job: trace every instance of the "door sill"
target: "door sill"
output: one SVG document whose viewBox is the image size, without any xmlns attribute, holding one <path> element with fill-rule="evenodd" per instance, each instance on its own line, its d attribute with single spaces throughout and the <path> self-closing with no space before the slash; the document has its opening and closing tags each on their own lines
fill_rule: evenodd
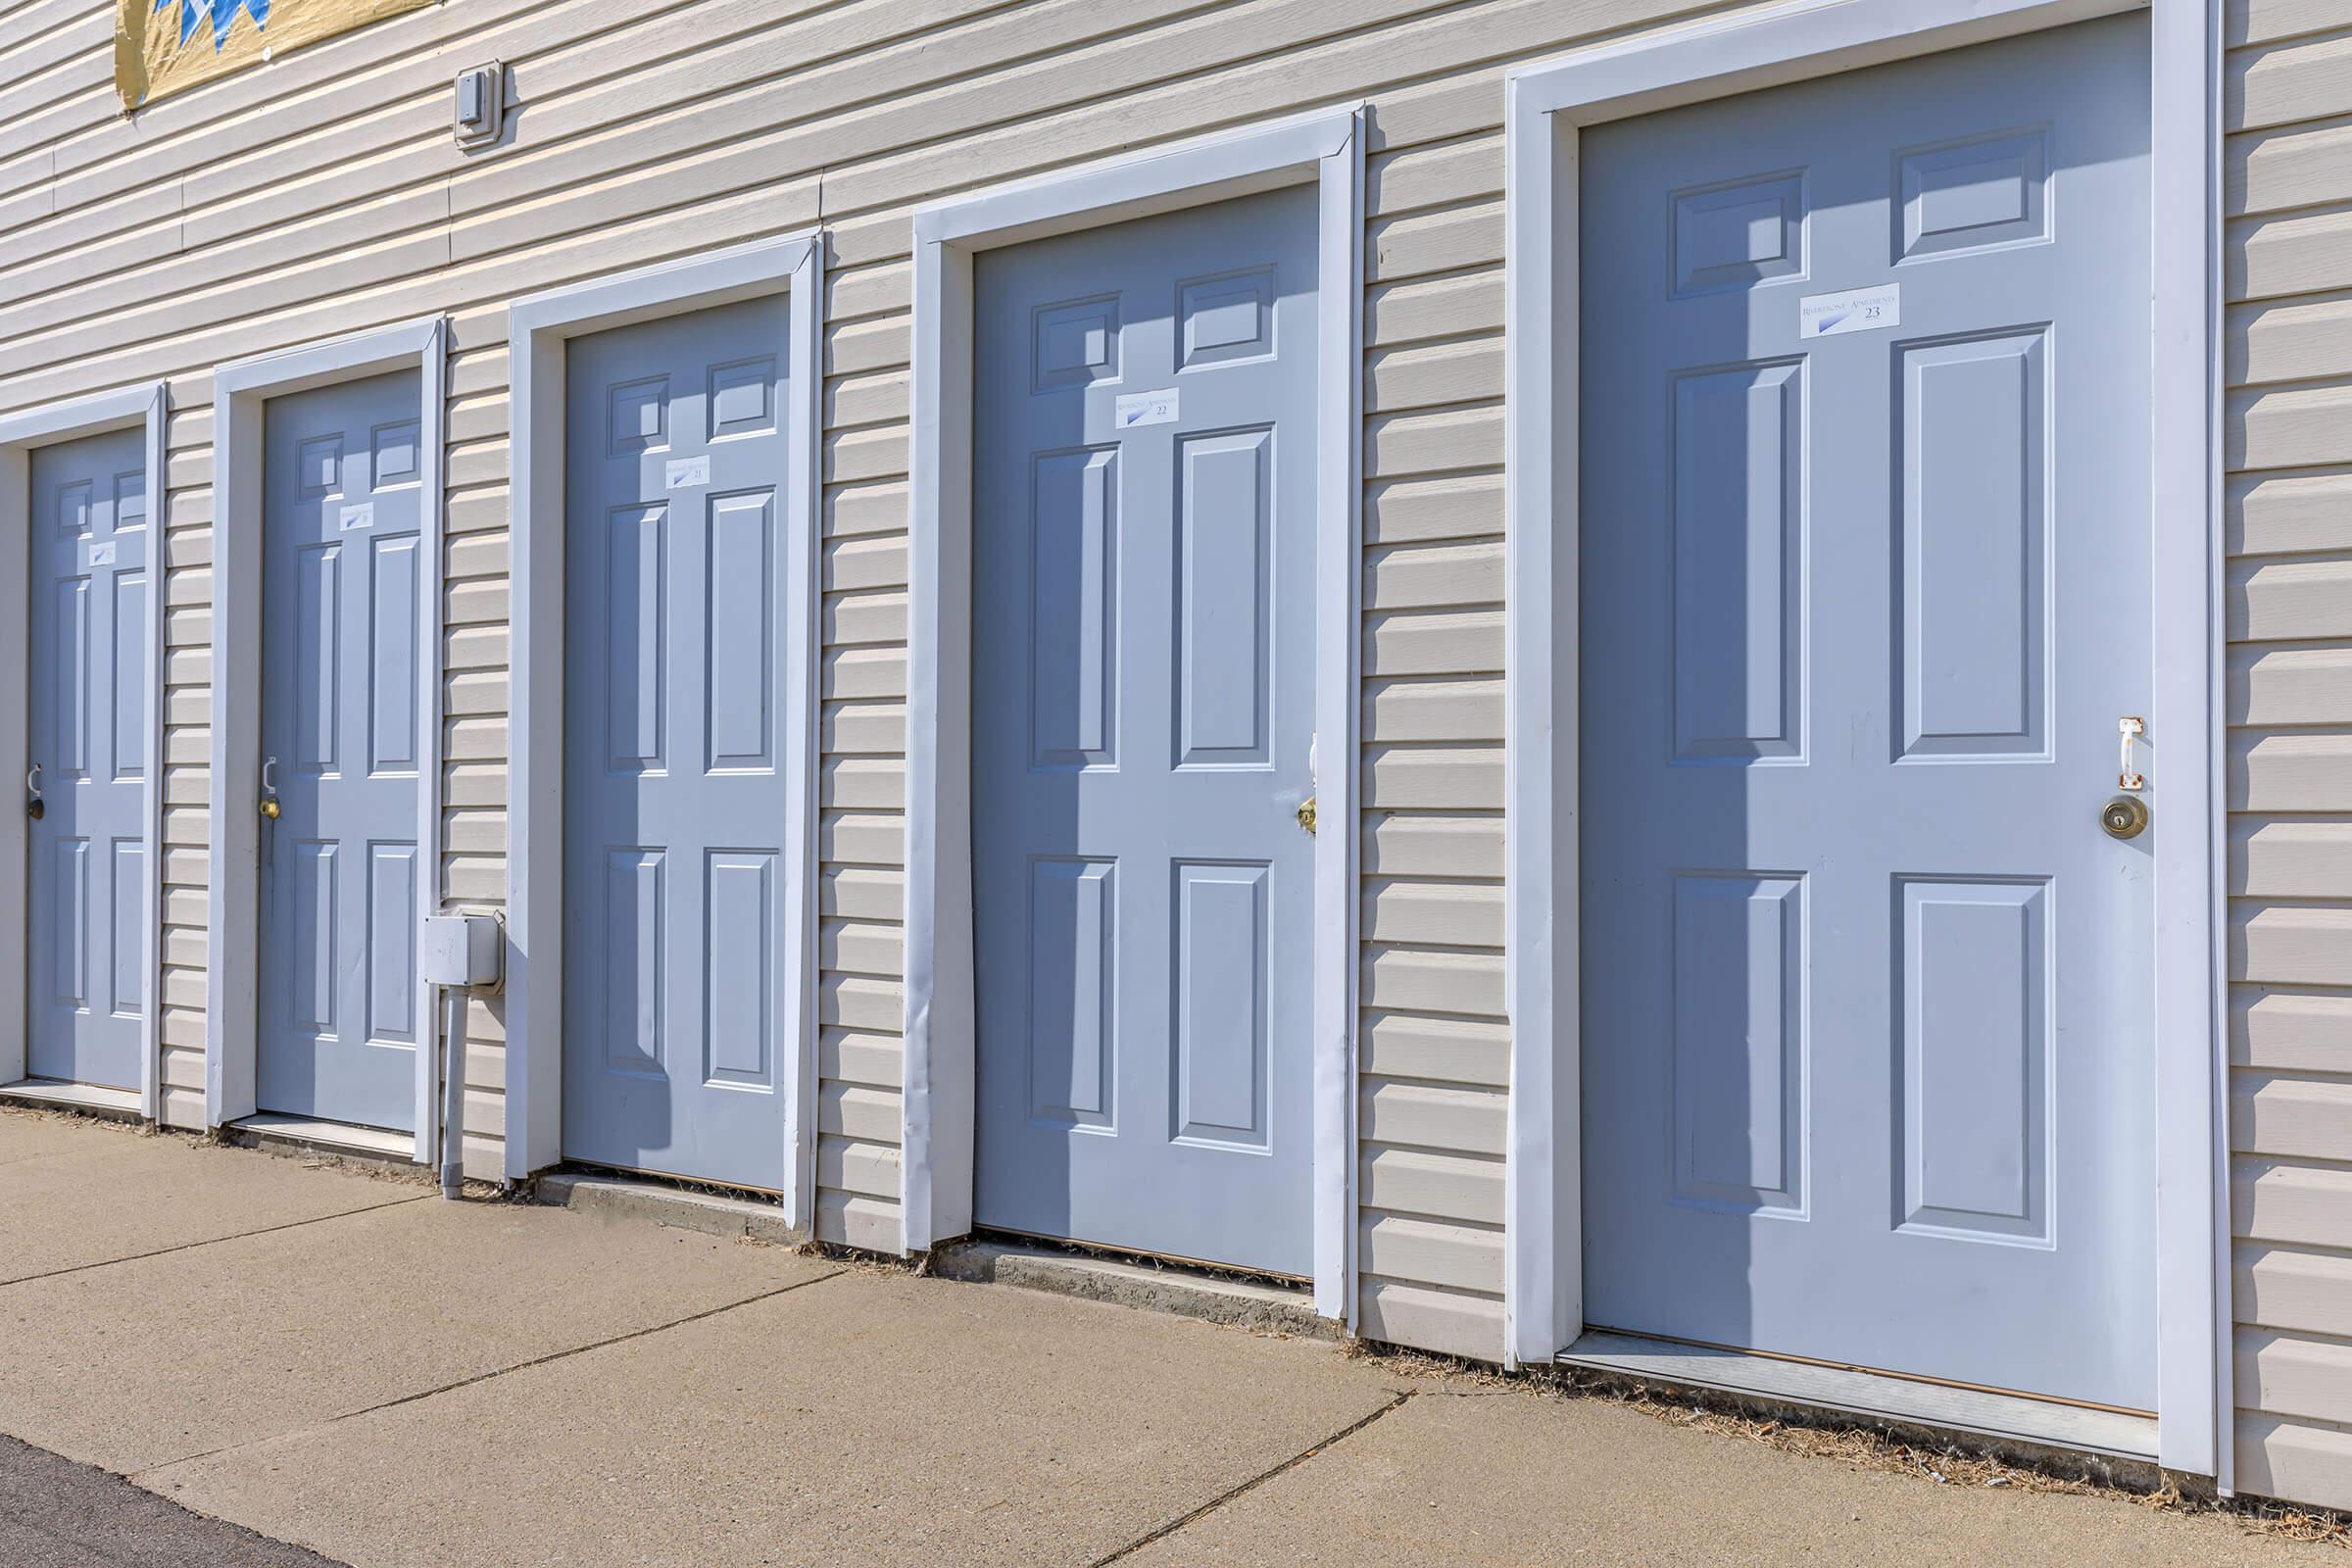
<svg viewBox="0 0 2352 1568">
<path fill-rule="evenodd" d="M 808 1240 L 805 1231 L 790 1224 L 777 1195 L 765 1200 L 745 1196 L 751 1189 L 721 1190 L 682 1187 L 666 1180 L 638 1178 L 618 1171 L 566 1169 L 542 1173 L 531 1187 L 534 1202 L 610 1216 L 645 1219 L 673 1228 L 795 1247 Z"/>
<path fill-rule="evenodd" d="M 60 1080 L 28 1078 L 0 1087 L 0 1102 L 74 1110 L 118 1120 L 142 1121 L 145 1117 L 139 1092 Z"/>
<path fill-rule="evenodd" d="M 1714 1348 L 1604 1331 L 1584 1334 L 1557 1357 L 1561 1363 L 1646 1382 L 1710 1390 L 1751 1400 L 1784 1403 L 2028 1446 L 2081 1452 L 2150 1464 L 2157 1452 L 2157 1421 L 2150 1416 Z"/>
<path fill-rule="evenodd" d="M 1338 1322 L 1316 1317 L 1309 1288 L 1280 1284 L 1265 1276 L 1246 1278 L 1149 1259 L 1107 1256 L 1055 1246 L 1030 1246 L 1016 1240 L 974 1238 L 944 1244 L 930 1254 L 930 1271 L 949 1279 L 1004 1285 L 1172 1313 L 1269 1333 L 1328 1339 L 1338 1337 Z"/>
<path fill-rule="evenodd" d="M 287 1145 L 338 1153 L 347 1153 L 403 1163 L 415 1163 L 416 1144 L 414 1134 L 352 1124 L 346 1124 L 284 1113 L 263 1112 L 228 1123 L 229 1130 L 260 1142 Z"/>
</svg>

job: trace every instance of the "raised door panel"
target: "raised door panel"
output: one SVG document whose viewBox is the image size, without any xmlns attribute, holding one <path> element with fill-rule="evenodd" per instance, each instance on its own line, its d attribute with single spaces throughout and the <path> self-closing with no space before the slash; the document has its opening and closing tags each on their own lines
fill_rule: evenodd
<svg viewBox="0 0 2352 1568">
<path fill-rule="evenodd" d="M 1260 428 L 1188 438 L 1178 446 L 1176 523 L 1179 541 L 1177 640 L 1177 756 L 1179 766 L 1264 766 L 1270 760 L 1272 690 L 1272 556 L 1274 431 Z"/>
<path fill-rule="evenodd" d="M 777 637 L 774 590 L 776 548 L 774 494 L 760 492 L 710 497 L 705 530 L 703 613 L 705 644 L 698 673 L 704 684 L 705 768 L 715 773 L 773 769 L 775 763 L 774 645 Z"/>
<path fill-rule="evenodd" d="M 602 975 L 603 1005 L 590 1028 L 604 1039 L 603 1062 L 608 1071 L 660 1075 L 664 1069 L 665 979 L 666 856 L 656 850 L 619 849 L 607 851 L 600 923 L 604 934 Z"/>
<path fill-rule="evenodd" d="M 1176 1097 L 1172 1132 L 1181 1139 L 1256 1149 L 1266 1146 L 1272 983 L 1268 899 L 1270 867 L 1262 864 L 1177 862 L 1174 868 L 1176 910 L 1172 965 L 1177 1005 L 1174 1045 Z"/>
<path fill-rule="evenodd" d="M 47 895 L 40 904 L 54 923 L 48 978 L 49 999 L 52 1004 L 78 1011 L 89 1004 L 89 921 L 92 905 L 90 882 L 91 844 L 84 837 L 55 839 L 48 859 L 50 870 Z"/>
<path fill-rule="evenodd" d="M 1033 765 L 1047 768 L 1115 765 L 1118 723 L 1117 593 L 1120 572 L 1119 471 L 1116 448 L 1041 455 L 1032 460 L 1029 621 L 1031 643 L 1029 721 Z"/>
<path fill-rule="evenodd" d="M 1045 1123 L 1108 1128 L 1115 1124 L 1114 1104 L 1119 885 L 1116 865 L 1109 861 L 1042 858 L 1033 862 L 1029 906 L 1028 1070 L 1030 1116 Z"/>
<path fill-rule="evenodd" d="M 2047 752 L 2048 626 L 2044 375 L 2047 357 L 2042 330 L 1907 345 L 1902 353 L 1901 601 L 1900 683 L 1903 756 L 1917 758 L 2039 756 Z"/>
<path fill-rule="evenodd" d="M 49 682 L 54 692 L 47 745 L 40 760 L 45 777 L 63 783 L 89 777 L 92 766 L 90 736 L 91 691 L 91 584 L 87 577 L 75 577 L 53 584 L 52 635 L 48 640 Z"/>
<path fill-rule="evenodd" d="M 2049 890 L 2046 883 L 1906 878 L 1902 881 L 1899 929 L 1901 1048 L 1898 1062 L 1899 1195 L 1894 1212 L 1898 1225 L 1965 1237 L 2036 1242 L 2049 1241 L 2050 1035 Z"/>
<path fill-rule="evenodd" d="M 341 544 L 312 544 L 299 549 L 292 562 L 293 616 L 279 654 L 292 673 L 289 766 L 305 774 L 331 775 L 342 770 L 340 710 L 342 691 Z"/>
<path fill-rule="evenodd" d="M 368 667 L 368 771 L 375 776 L 414 774 L 418 767 L 419 711 L 417 698 L 418 660 L 416 646 L 421 586 L 420 539 L 411 535 L 370 539 L 368 549 L 371 657 Z"/>
<path fill-rule="evenodd" d="M 1673 879 L 1671 1103 L 1673 1107 L 1675 1195 L 1680 1201 L 1794 1214 L 1804 1207 L 1806 1039 L 1803 882 L 1798 877 L 1685 874 Z"/>
<path fill-rule="evenodd" d="M 1675 757 L 1689 761 L 1794 760 L 1802 748 L 1804 414 L 1800 365 L 1773 365 L 1689 374 L 1674 383 L 1672 473 L 1672 681 Z"/>
</svg>

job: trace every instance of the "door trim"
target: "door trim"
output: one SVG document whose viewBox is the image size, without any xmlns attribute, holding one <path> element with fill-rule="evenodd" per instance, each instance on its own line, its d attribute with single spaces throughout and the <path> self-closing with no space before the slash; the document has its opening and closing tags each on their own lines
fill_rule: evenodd
<svg viewBox="0 0 2352 1568">
<path fill-rule="evenodd" d="M 1317 1314 L 1354 1322 L 1352 1231 L 1357 719 L 1356 578 L 1359 572 L 1362 144 L 1359 108 L 1350 105 L 971 192 L 916 208 L 909 591 L 902 1250 L 920 1252 L 972 1228 L 977 1073 L 971 847 L 969 660 L 974 257 L 981 251 L 1273 189 L 1313 183 L 1319 191 L 1315 711 L 1318 815 L 1335 830 L 1315 839 L 1312 1013 L 1314 1292 Z"/>
<path fill-rule="evenodd" d="M 141 1022 L 140 1115 L 150 1123 L 160 1118 L 160 1032 L 162 745 L 166 551 L 169 512 L 165 462 L 169 383 L 159 380 L 47 405 L 0 417 L 0 618 L 29 632 L 30 456 L 37 449 L 91 435 L 141 427 L 150 535 L 149 587 L 144 648 L 147 675 L 143 736 L 141 831 L 147 877 L 142 893 L 145 998 Z M 26 922 L 22 917 L 0 921 L 0 1085 L 25 1078 L 27 1048 L 25 1021 Z M 29 683 L 0 680 L 0 805 L 6 805 L 27 769 Z M 25 818 L 19 809 L 0 809 L 0 909 L 24 910 L 27 890 Z"/>
<path fill-rule="evenodd" d="M 1517 1361 L 1550 1361 L 1583 1331 L 1580 1163 L 1577 545 L 1578 459 L 1571 429 L 1578 411 L 1577 148 L 1578 127 L 2143 8 L 2144 0 L 1804 0 L 1756 14 L 1705 21 L 1514 71 L 1506 87 L 1506 495 L 1511 601 L 1508 612 L 1507 822 L 1513 876 L 1506 906 L 1513 1064 L 1506 1182 L 1506 1343 Z M 2222 1081 L 2221 823 L 2219 333 L 2219 51 L 2212 7 L 2189 0 L 2152 0 L 2153 289 L 2152 572 L 2155 648 L 2151 738 L 2164 733 L 2171 831 L 2157 840 L 2154 935 L 2160 1445 L 2165 1467 L 2229 1480 L 2228 1213 Z"/>
<path fill-rule="evenodd" d="M 417 841 L 425 874 L 418 918 L 440 907 L 443 688 L 445 322 L 436 316 L 220 366 L 214 372 L 214 600 L 210 827 L 213 881 L 208 894 L 206 1125 L 215 1129 L 256 1113 L 260 954 L 259 788 L 263 679 L 263 545 L 265 403 L 273 397 L 415 368 L 419 373 L 419 533 L 424 571 L 418 610 L 419 734 Z M 435 1058 L 430 1030 L 419 1031 L 414 1106 L 416 1160 L 427 1164 L 437 1158 Z M 431 987 L 417 979 L 416 1017 L 438 1019 Z"/>
<path fill-rule="evenodd" d="M 793 1017 L 787 1047 L 784 1205 L 789 1225 L 811 1223 L 814 1160 L 817 626 L 820 602 L 817 524 L 821 496 L 820 412 L 822 251 L 819 235 L 808 230 L 609 275 L 515 300 L 509 310 L 512 518 L 511 711 L 508 887 L 506 1175 L 515 1181 L 562 1160 L 564 936 L 564 492 L 566 422 L 566 344 L 571 337 L 753 298 L 788 295 L 792 337 L 785 421 L 797 468 L 784 497 L 786 673 L 780 728 L 790 840 L 798 858 L 779 935 Z"/>
</svg>

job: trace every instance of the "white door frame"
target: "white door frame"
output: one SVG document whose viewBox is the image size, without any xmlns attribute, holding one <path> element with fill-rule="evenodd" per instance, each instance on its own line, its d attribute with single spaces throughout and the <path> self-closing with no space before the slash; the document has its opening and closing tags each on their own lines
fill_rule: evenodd
<svg viewBox="0 0 2352 1568">
<path fill-rule="evenodd" d="M 220 366 L 214 373 L 214 585 L 210 827 L 213 881 L 208 894 L 206 1123 L 214 1129 L 256 1114 L 260 947 L 260 773 L 263 718 L 265 405 L 270 398 L 405 369 L 419 371 L 419 553 L 417 838 L 421 871 L 419 918 L 440 907 L 443 655 L 442 641 L 445 364 L 445 321 L 436 316 Z M 439 1013 L 430 986 L 416 980 L 416 1160 L 428 1164 L 437 1157 L 434 1025 Z"/>
<path fill-rule="evenodd" d="M 0 625 L 15 624 L 23 635 L 29 628 L 30 461 L 33 450 L 91 435 L 141 426 L 148 514 L 147 620 L 143 648 L 147 673 L 142 764 L 142 851 L 148 878 L 142 892 L 144 996 L 139 1099 L 142 1117 L 153 1122 L 160 1114 L 160 988 L 163 654 L 168 509 L 165 462 L 168 383 L 153 381 L 0 416 Z M 0 1085 L 13 1085 L 26 1076 L 26 819 L 15 802 L 28 766 L 29 679 L 0 680 L 0 910 L 11 912 L 0 920 Z M 20 671 L 34 668 L 26 648 Z"/>
<path fill-rule="evenodd" d="M 1580 1133 L 1577 598 L 1579 464 L 1575 437 L 1579 410 L 1578 127 L 2141 8 L 2141 0 L 1803 0 L 1600 46 L 1512 74 L 1507 86 L 1507 492 L 1510 582 L 1507 825 L 1512 878 L 1506 908 L 1513 1059 L 1506 1185 L 1506 1338 L 1515 1360 L 1547 1362 L 1582 1331 Z M 2148 731 L 2161 828 L 2154 844 L 2160 1459 L 2168 1468 L 2228 1478 L 2227 1224 L 2220 1050 L 2221 962 L 2220 594 L 2218 47 L 2211 8 L 2197 0 L 2153 0 L 2153 703 Z"/>
<path fill-rule="evenodd" d="M 564 613 L 567 342 L 577 336 L 749 299 L 787 294 L 792 336 L 784 428 L 794 466 L 783 498 L 785 673 L 779 728 L 792 863 L 779 937 L 792 1023 L 785 1046 L 786 1223 L 810 1224 L 814 1153 L 815 793 L 819 501 L 822 248 L 815 234 L 799 231 L 522 297 L 509 309 L 512 517 L 511 712 L 506 1175 L 516 1181 L 563 1159 Z"/>
<path fill-rule="evenodd" d="M 1319 833 L 1315 841 L 1312 1034 L 1315 1311 L 1351 1321 L 1355 937 L 1357 634 L 1362 177 L 1359 109 L 1350 104 L 1139 155 L 1124 156 L 929 203 L 916 209 L 906 818 L 903 1250 L 914 1252 L 967 1233 L 972 1225 L 977 1073 L 971 867 L 969 643 L 972 530 L 973 258 L 982 251 L 1278 188 L 1313 183 L 1319 191 L 1315 717 Z"/>
</svg>

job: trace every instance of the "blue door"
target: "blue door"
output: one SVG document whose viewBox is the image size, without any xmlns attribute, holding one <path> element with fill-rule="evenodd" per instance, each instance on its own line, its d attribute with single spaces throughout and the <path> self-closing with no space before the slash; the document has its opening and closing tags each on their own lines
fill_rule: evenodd
<svg viewBox="0 0 2352 1568">
<path fill-rule="evenodd" d="M 38 449 L 30 460 L 28 762 L 43 813 L 27 825 L 27 1074 L 125 1090 L 140 1087 L 142 1021 L 147 991 L 144 835 L 144 776 L 150 671 L 148 656 L 149 525 L 143 434 L 135 427 Z"/>
<path fill-rule="evenodd" d="M 1299 1276 L 1312 1272 L 1310 1055 L 1311 842 L 1294 814 L 1311 789 L 1316 309 L 1315 195 L 1305 187 L 984 253 L 976 263 L 973 762 L 979 1035 L 976 1219 L 985 1226 Z"/>
<path fill-rule="evenodd" d="M 2135 16 L 1631 121 L 1588 133 L 1583 161 L 1582 664 L 1583 1147 L 1586 1317 L 1592 1325 L 2145 1410 L 2155 1403 L 2150 837 L 2111 840 L 2098 817 L 2118 786 L 2118 719 L 2146 713 L 2150 693 L 2148 26 Z"/>
<path fill-rule="evenodd" d="M 794 478 L 784 424 L 789 316 L 780 295 L 615 329 L 569 344 L 566 455 L 564 1153 L 572 1159 L 769 1191 L 785 1186 L 786 1083 L 799 1022 L 788 1014 L 792 962 L 780 947 L 785 900 L 802 884 L 804 825 L 787 819 L 783 761 L 787 638 L 808 631 L 786 612 L 782 500 Z"/>
<path fill-rule="evenodd" d="M 429 871 L 418 863 L 419 736 L 438 709 L 437 694 L 419 690 L 419 596 L 428 577 L 420 543 L 419 376 L 408 370 L 278 397 L 265 405 L 263 710 L 264 791 L 275 791 L 281 813 L 262 826 L 260 985 L 257 1100 L 259 1109 L 398 1131 L 413 1131 L 419 1093 L 417 1048 L 424 1004 L 415 973 L 416 931 Z"/>
</svg>

